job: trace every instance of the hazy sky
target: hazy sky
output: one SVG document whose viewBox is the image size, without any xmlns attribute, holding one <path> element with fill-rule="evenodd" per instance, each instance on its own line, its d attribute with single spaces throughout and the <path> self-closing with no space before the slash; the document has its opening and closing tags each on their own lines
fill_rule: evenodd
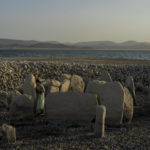
<svg viewBox="0 0 150 150">
<path fill-rule="evenodd" d="M 128 40 L 145 41 L 150 42 L 150 0 L 0 0 L 0 38 L 7 38 L 18 39 L 31 40 L 54 41 L 66 42 L 89 41 L 110 40 L 119 42 Z"/>
</svg>

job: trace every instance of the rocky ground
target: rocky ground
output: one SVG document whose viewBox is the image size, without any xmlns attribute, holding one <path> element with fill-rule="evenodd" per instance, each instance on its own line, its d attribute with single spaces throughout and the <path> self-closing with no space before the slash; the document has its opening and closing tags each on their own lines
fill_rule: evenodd
<svg viewBox="0 0 150 150">
<path fill-rule="evenodd" d="M 128 75 L 133 76 L 136 84 L 141 84 L 138 88 L 136 92 L 137 98 L 137 104 L 140 109 L 135 109 L 135 112 L 133 120 L 130 124 L 124 125 L 120 128 L 110 128 L 106 127 L 106 134 L 105 138 L 99 138 L 95 136 L 93 130 L 90 125 L 76 126 L 77 125 L 70 126 L 61 124 L 61 125 L 56 127 L 53 123 L 48 123 L 43 116 L 38 117 L 30 124 L 16 124 L 17 143 L 13 144 L 7 144 L 0 141 L 0 149 L 9 150 L 46 150 L 52 149 L 56 150 L 60 149 L 65 150 L 72 149 L 76 150 L 80 149 L 87 150 L 99 149 L 110 150 L 150 150 L 150 129 L 149 100 L 147 97 L 148 93 L 143 89 L 148 86 L 150 82 L 150 61 L 140 61 L 118 60 L 109 60 L 75 59 L 57 59 L 53 60 L 45 59 L 1 59 L 0 64 L 0 90 L 8 91 L 22 84 L 26 73 L 33 73 L 36 77 L 39 76 L 46 79 L 48 78 L 53 79 L 51 78 L 59 79 L 63 73 L 76 74 L 82 76 L 84 80 L 89 79 L 93 79 L 97 78 L 101 70 L 107 70 L 111 75 L 113 80 L 120 81 L 123 85 Z M 0 126 L 4 123 L 10 123 L 9 121 L 8 112 L 0 112 Z"/>
<path fill-rule="evenodd" d="M 9 150 L 40 150 L 47 150 L 52 149 L 56 150 L 60 149 L 65 150 L 72 149 L 77 150 L 75 149 L 90 150 L 96 149 L 109 150 L 134 150 L 132 149 L 141 150 L 149 150 L 150 148 L 150 118 L 147 116 L 142 117 L 134 118 L 131 124 L 122 126 L 121 128 L 107 128 L 106 126 L 106 133 L 105 138 L 99 138 L 95 136 L 93 130 L 90 125 L 80 126 L 82 127 L 76 126 L 71 126 L 67 128 L 61 127 L 57 128 L 55 127 L 50 124 L 43 122 L 38 122 L 37 123 L 38 119 L 31 125 L 24 125 L 16 126 L 17 136 L 17 142 L 14 144 L 10 144 L 0 143 L 0 149 Z M 0 116 L 1 122 L 7 122 L 7 114 L 1 114 Z"/>
</svg>

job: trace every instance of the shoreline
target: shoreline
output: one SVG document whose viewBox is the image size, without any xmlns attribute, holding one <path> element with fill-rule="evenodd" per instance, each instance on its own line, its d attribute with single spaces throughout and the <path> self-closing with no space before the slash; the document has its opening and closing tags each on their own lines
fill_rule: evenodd
<svg viewBox="0 0 150 150">
<path fill-rule="evenodd" d="M 34 62 L 41 61 L 55 62 L 66 63 L 84 63 L 101 64 L 123 64 L 121 65 L 125 64 L 146 65 L 150 65 L 150 60 L 131 59 L 112 58 L 94 58 L 82 57 L 84 58 L 80 57 L 50 57 L 52 58 L 48 57 L 33 57 L 29 58 L 25 57 L 0 57 L 0 61 L 36 61 Z"/>
</svg>

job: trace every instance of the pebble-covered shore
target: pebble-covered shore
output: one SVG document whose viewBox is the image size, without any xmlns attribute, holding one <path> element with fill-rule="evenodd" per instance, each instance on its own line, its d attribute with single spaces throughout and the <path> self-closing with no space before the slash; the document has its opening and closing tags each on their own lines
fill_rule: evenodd
<svg viewBox="0 0 150 150">
<path fill-rule="evenodd" d="M 61 126 L 60 124 L 60 128 L 54 128 L 49 124 L 40 118 L 35 119 L 34 123 L 30 125 L 26 125 L 16 126 L 16 130 L 17 140 L 15 144 L 11 144 L 3 143 L 0 139 L 0 150 L 66 150 L 96 150 L 94 149 L 103 150 L 134 150 L 132 149 L 141 150 L 150 150 L 150 121 L 149 114 L 138 116 L 140 115 L 134 115 L 132 122 L 129 124 L 124 125 L 120 128 L 106 128 L 106 136 L 103 138 L 99 138 L 94 135 L 94 131 L 91 127 L 91 125 L 87 125 L 79 127 L 71 126 L 66 129 Z M 56 79 L 61 81 L 61 77 L 63 73 L 72 74 L 76 74 L 82 76 L 85 82 L 90 79 L 94 79 L 98 78 L 102 71 L 105 70 L 109 72 L 111 76 L 113 81 L 120 81 L 123 85 L 128 75 L 133 76 L 135 84 L 140 83 L 145 87 L 148 87 L 150 83 L 150 63 L 139 64 L 125 63 L 97 63 L 90 61 L 82 63 L 78 62 L 68 61 L 46 61 L 38 60 L 40 61 L 24 60 L 0 60 L 0 89 L 5 91 L 12 90 L 20 86 L 23 82 L 27 73 L 31 73 L 38 77 L 45 79 Z M 148 93 L 145 94 L 144 91 L 139 91 L 135 94 L 137 94 L 138 105 L 140 106 L 144 104 L 148 101 L 147 96 Z M 0 126 L 4 123 L 10 124 L 9 119 L 8 112 L 0 112 Z"/>
<path fill-rule="evenodd" d="M 91 79 L 95 79 L 98 77 L 102 70 L 105 70 L 109 72 L 114 82 L 115 81 L 120 81 L 123 85 L 128 75 L 133 76 L 135 83 L 139 82 L 143 84 L 144 86 L 148 86 L 150 82 L 150 64 L 105 64 L 91 63 L 93 62 L 87 63 L 76 63 L 70 62 L 72 63 L 66 62 L 62 63 L 64 62 L 46 61 L 16 61 L 12 60 L 14 61 L 1 61 L 0 64 L 0 90 L 4 90 L 5 91 L 13 89 L 16 87 L 20 86 L 23 82 L 25 78 L 25 74 L 30 73 L 34 74 L 36 76 L 34 77 L 39 77 L 45 79 L 55 79 L 60 80 L 61 77 L 63 73 L 72 74 L 76 74 L 82 76 L 84 80 Z"/>
</svg>

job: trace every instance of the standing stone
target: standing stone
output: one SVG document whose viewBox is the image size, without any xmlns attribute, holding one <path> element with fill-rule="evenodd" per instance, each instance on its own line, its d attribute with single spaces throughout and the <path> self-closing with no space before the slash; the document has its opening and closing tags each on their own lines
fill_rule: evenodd
<svg viewBox="0 0 150 150">
<path fill-rule="evenodd" d="M 102 105 L 100 105 L 96 107 L 96 116 L 95 129 L 95 133 L 97 136 L 104 137 L 105 135 L 105 123 L 106 111 L 106 107 Z"/>
<path fill-rule="evenodd" d="M 107 71 L 102 71 L 99 77 L 98 76 L 98 80 L 103 81 L 112 82 L 112 79 L 110 75 Z"/>
<path fill-rule="evenodd" d="M 75 92 L 83 93 L 84 92 L 85 84 L 83 80 L 80 76 L 76 75 L 73 75 L 71 78 L 71 82 L 70 89 Z"/>
<path fill-rule="evenodd" d="M 49 93 L 55 93 L 59 92 L 59 88 L 55 86 L 51 86 L 49 90 Z"/>
<path fill-rule="evenodd" d="M 69 81 L 71 79 L 71 75 L 69 74 L 62 74 L 62 80 L 68 79 Z"/>
<path fill-rule="evenodd" d="M 148 97 L 150 102 L 150 84 L 149 86 L 149 92 Z"/>
<path fill-rule="evenodd" d="M 60 92 L 68 92 L 70 85 L 70 80 L 66 79 L 65 79 L 62 84 L 60 90 Z"/>
<path fill-rule="evenodd" d="M 4 141 L 10 143 L 15 143 L 16 141 L 16 129 L 13 127 L 9 125 L 5 124 L 3 124 L 1 128 L 3 137 L 2 136 L 3 140 Z"/>
<path fill-rule="evenodd" d="M 10 119 L 10 120 L 14 121 L 23 120 L 28 120 L 33 119 L 34 115 L 33 109 L 34 105 L 34 103 L 31 96 L 27 95 L 20 95 L 18 96 L 14 99 L 10 105 L 9 113 Z"/>
<path fill-rule="evenodd" d="M 46 98 L 45 104 L 46 108 L 46 112 L 48 119 L 53 120 L 55 120 L 72 121 L 77 123 L 82 122 L 88 122 L 90 123 L 93 118 L 95 118 L 96 111 L 96 107 L 98 104 L 96 95 L 91 94 L 87 93 L 86 94 L 71 92 L 66 92 L 64 93 L 53 93 L 49 94 Z"/>
<path fill-rule="evenodd" d="M 135 95 L 136 97 L 135 93 L 135 89 L 134 80 L 132 76 L 128 76 L 125 84 L 126 84 L 126 86 L 129 90 L 132 95 L 134 100 L 134 104 L 136 104 L 135 99 Z"/>
<path fill-rule="evenodd" d="M 8 102 L 7 101 L 8 97 L 8 93 L 4 91 L 0 91 L 0 112 L 5 111 L 7 111 L 8 107 Z"/>
<path fill-rule="evenodd" d="M 90 80 L 92 81 L 89 81 L 86 89 L 85 92 L 88 93 L 96 94 L 98 97 L 98 102 L 100 105 L 100 100 L 99 91 L 103 90 L 101 87 L 101 85 L 107 83 L 104 81 L 94 80 Z"/>
<path fill-rule="evenodd" d="M 26 75 L 25 81 L 22 87 L 23 91 L 23 94 L 31 95 L 33 100 L 35 101 L 36 99 L 36 84 L 35 77 L 31 74 L 27 74 L 29 75 Z"/>
<path fill-rule="evenodd" d="M 11 103 L 15 98 L 17 96 L 22 94 L 18 91 L 16 90 L 12 90 L 14 91 L 10 91 L 8 94 L 8 104 L 12 104 Z"/>
<path fill-rule="evenodd" d="M 110 126 L 120 126 L 123 122 L 124 109 L 125 97 L 124 89 L 120 83 L 118 82 L 108 82 L 105 84 L 101 85 L 101 88 L 104 89 L 99 91 L 99 92 L 101 103 L 102 105 L 106 106 L 107 109 L 106 124 Z M 131 110 L 130 111 L 130 106 L 128 109 L 128 112 L 131 111 L 132 113 L 133 109 L 132 107 Z M 127 105 L 126 105 L 127 107 L 129 106 Z M 130 98 L 129 101 L 131 100 Z"/>
<path fill-rule="evenodd" d="M 133 100 L 132 96 L 127 88 L 124 88 L 124 110 L 123 121 L 125 122 L 129 122 L 127 123 L 131 122 L 131 121 L 133 117 Z"/>
<path fill-rule="evenodd" d="M 60 87 L 61 83 L 58 81 L 53 79 L 52 81 L 51 79 L 51 85 L 56 87 Z"/>
</svg>

